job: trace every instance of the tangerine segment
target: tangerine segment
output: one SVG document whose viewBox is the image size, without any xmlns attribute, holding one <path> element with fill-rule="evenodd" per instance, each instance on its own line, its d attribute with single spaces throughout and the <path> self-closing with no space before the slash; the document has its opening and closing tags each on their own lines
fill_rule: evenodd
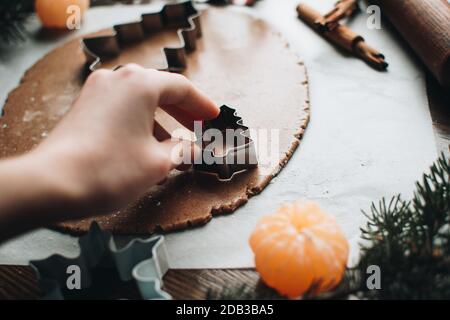
<svg viewBox="0 0 450 320">
<path fill-rule="evenodd" d="M 256 268 L 265 283 L 282 294 L 292 298 L 302 296 L 311 286 L 318 293 L 328 290 L 336 286 L 341 280 L 345 270 L 349 248 L 348 243 L 335 219 L 321 210 L 318 205 L 312 202 L 295 202 L 297 203 L 284 205 L 278 209 L 277 213 L 264 217 L 260 220 L 250 238 L 250 245 L 255 255 L 255 262 Z"/>
</svg>

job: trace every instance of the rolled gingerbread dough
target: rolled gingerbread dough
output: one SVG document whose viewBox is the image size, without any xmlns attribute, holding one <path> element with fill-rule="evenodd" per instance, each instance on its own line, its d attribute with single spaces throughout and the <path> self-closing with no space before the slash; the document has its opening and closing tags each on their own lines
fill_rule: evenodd
<svg viewBox="0 0 450 320">
<path fill-rule="evenodd" d="M 192 170 L 185 172 L 173 171 L 163 185 L 153 187 L 147 195 L 131 204 L 125 209 L 110 214 L 93 218 L 59 223 L 55 228 L 73 233 L 82 233 L 87 231 L 92 220 L 96 220 L 103 229 L 119 234 L 149 234 L 159 231 L 168 231 L 206 223 L 215 215 L 232 212 L 247 202 L 250 197 L 261 192 L 287 162 L 298 145 L 309 120 L 308 82 L 304 65 L 289 49 L 287 44 L 274 29 L 264 21 L 226 8 L 212 8 L 202 12 L 201 19 L 203 35 L 198 41 L 196 50 L 188 55 L 188 69 L 183 73 L 219 105 L 226 104 L 237 109 L 245 124 L 255 130 L 269 130 L 267 142 L 262 133 L 253 138 L 275 148 L 275 161 L 260 163 L 260 167 L 238 175 L 230 183 L 199 179 Z M 18 87 L 9 94 L 0 123 L 0 157 L 6 157 L 27 152 L 45 138 L 55 125 L 68 110 L 79 92 L 85 78 L 84 71 L 85 58 L 80 47 L 80 39 L 75 39 L 49 53 L 27 71 Z M 157 68 L 164 65 L 161 47 L 179 44 L 175 30 L 166 30 L 148 37 L 145 41 L 127 46 L 118 57 L 105 61 L 102 66 L 108 68 L 129 62 L 137 63 L 147 67 Z M 159 110 L 158 121 L 170 131 L 180 125 Z M 263 149 L 256 145 L 259 157 Z M 111 32 L 111 30 L 104 30 L 100 33 Z"/>
</svg>

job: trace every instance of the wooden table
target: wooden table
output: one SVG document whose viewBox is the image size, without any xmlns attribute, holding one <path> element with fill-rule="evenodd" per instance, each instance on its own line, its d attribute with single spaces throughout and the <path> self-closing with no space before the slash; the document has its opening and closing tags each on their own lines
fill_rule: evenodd
<svg viewBox="0 0 450 320">
<path fill-rule="evenodd" d="M 170 293 L 175 299 L 205 299 L 209 293 L 219 290 L 232 283 L 236 284 L 243 283 L 247 284 L 251 288 L 256 288 L 256 290 L 261 290 L 262 284 L 256 271 L 249 269 L 178 269 L 176 270 L 171 270 L 164 276 L 164 285 L 163 289 Z M 431 76 L 427 76 L 427 89 L 430 107 L 438 150 L 443 152 L 450 157 L 450 95 L 446 94 L 439 86 Z M 0 299 L 37 299 L 39 295 L 36 279 L 30 267 L 24 266 L 0 266 Z"/>
<path fill-rule="evenodd" d="M 255 288 L 262 285 L 259 281 L 259 276 L 254 270 L 248 269 L 179 269 L 175 270 L 169 270 L 165 276 L 163 289 L 168 292 L 176 299 L 205 299 L 209 293 L 214 293 L 231 283 L 245 283 L 251 288 Z M 0 266 L 0 299 L 35 299 L 39 298 L 39 290 L 37 286 L 36 278 L 31 268 L 27 266 L 5 266 Z M 137 298 L 132 289 L 126 288 L 120 291 L 125 293 L 127 298 Z"/>
</svg>

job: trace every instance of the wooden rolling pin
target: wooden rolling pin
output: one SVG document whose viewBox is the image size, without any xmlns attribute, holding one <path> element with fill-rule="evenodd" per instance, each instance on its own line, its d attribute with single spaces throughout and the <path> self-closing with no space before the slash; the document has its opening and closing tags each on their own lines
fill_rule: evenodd
<svg viewBox="0 0 450 320">
<path fill-rule="evenodd" d="M 297 11 L 299 18 L 317 31 L 324 37 L 337 46 L 355 55 L 365 61 L 377 70 L 385 70 L 388 66 L 384 58 L 384 55 L 368 45 L 365 41 L 363 37 L 359 35 L 346 26 L 338 23 L 330 30 L 320 28 L 319 22 L 325 18 L 320 13 L 311 7 L 303 3 L 302 3 L 297 6 Z"/>
<path fill-rule="evenodd" d="M 446 0 L 368 0 L 373 4 L 380 6 L 382 13 L 386 16 L 431 72 L 443 87 L 450 88 L 450 3 Z"/>
</svg>

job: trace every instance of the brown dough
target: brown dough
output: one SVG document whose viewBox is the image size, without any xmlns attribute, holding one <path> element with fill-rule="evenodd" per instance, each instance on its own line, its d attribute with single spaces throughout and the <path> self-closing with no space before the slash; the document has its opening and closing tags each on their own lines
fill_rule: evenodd
<svg viewBox="0 0 450 320">
<path fill-rule="evenodd" d="M 223 183 L 212 180 L 202 181 L 191 171 L 181 173 L 175 170 L 164 185 L 153 187 L 148 194 L 125 209 L 106 216 L 99 216 L 95 218 L 103 229 L 122 234 L 149 234 L 160 230 L 167 231 L 205 223 L 211 219 L 213 215 L 230 212 L 247 202 L 248 198 L 260 192 L 286 163 L 298 145 L 309 118 L 308 86 L 305 68 L 278 34 L 264 21 L 227 9 L 208 9 L 201 17 L 203 36 L 197 43 L 197 50 L 188 55 L 188 69 L 183 73 L 220 105 L 226 104 L 237 109 L 245 124 L 251 128 L 280 129 L 278 160 L 263 175 L 261 167 L 236 176 L 231 182 Z M 19 87 L 11 92 L 4 108 L 5 114 L 0 120 L 0 156 L 5 157 L 26 152 L 42 140 L 66 112 L 77 95 L 83 82 L 83 67 L 85 61 L 78 38 L 51 52 L 26 72 Z M 178 42 L 175 31 L 165 31 L 150 37 L 143 42 L 127 47 L 119 57 L 104 62 L 103 67 L 109 68 L 132 61 L 148 67 L 158 67 L 164 65 L 160 48 Z M 87 231 L 92 219 L 59 223 L 56 228 L 75 233 Z M 158 118 L 166 128 L 176 125 L 174 121 L 168 125 L 166 116 L 160 112 Z"/>
</svg>

